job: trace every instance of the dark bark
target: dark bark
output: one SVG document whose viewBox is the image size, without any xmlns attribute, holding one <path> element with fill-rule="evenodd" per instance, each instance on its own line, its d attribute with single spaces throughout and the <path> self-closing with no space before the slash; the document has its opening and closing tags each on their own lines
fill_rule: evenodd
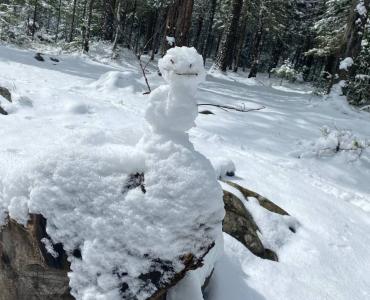
<svg viewBox="0 0 370 300">
<path fill-rule="evenodd" d="M 104 14 L 103 29 L 102 27 L 103 32 L 102 35 L 104 40 L 111 41 L 113 40 L 114 30 L 114 22 L 115 18 L 114 11 L 115 13 L 116 0 L 105 0 L 104 5 Z"/>
<path fill-rule="evenodd" d="M 198 51 L 199 53 L 199 46 L 201 34 L 202 32 L 204 19 L 202 15 L 198 16 L 197 27 L 194 40 L 193 45 Z"/>
<path fill-rule="evenodd" d="M 253 44 L 253 46 L 251 50 L 251 60 L 252 62 L 250 72 L 248 76 L 248 78 L 256 77 L 258 69 L 259 61 L 260 56 L 262 48 L 263 28 L 263 22 L 262 9 L 260 9 L 260 12 L 258 18 L 258 26 L 257 31 L 254 37 Z"/>
<path fill-rule="evenodd" d="M 124 30 L 124 27 L 126 19 L 127 4 L 128 2 L 124 0 L 119 0 L 118 6 L 116 10 L 116 29 L 112 48 L 113 52 L 115 52 L 117 48 L 119 43 L 122 42 L 122 38 Z M 126 5 L 125 9 L 121 8 L 123 7 L 123 1 L 127 2 L 126 3 Z"/>
<path fill-rule="evenodd" d="M 271 60 L 269 64 L 269 69 L 268 71 L 270 75 L 270 73 L 272 69 L 277 67 L 278 64 L 283 51 L 283 44 L 279 38 L 274 45 L 272 51 L 271 56 Z M 299 55 L 298 53 L 297 55 Z"/>
<path fill-rule="evenodd" d="M 36 23 L 37 13 L 38 4 L 38 0 L 35 0 L 34 7 L 33 19 L 31 31 L 32 37 L 32 41 L 34 38 L 34 37 L 37 27 Z"/>
<path fill-rule="evenodd" d="M 86 35 L 83 41 L 83 50 L 86 54 L 89 50 L 89 46 L 91 29 L 92 13 L 95 0 L 89 0 L 88 15 L 88 17 L 86 29 Z"/>
<path fill-rule="evenodd" d="M 217 4 L 217 0 L 211 0 L 211 9 L 209 18 L 208 22 L 208 26 L 207 30 L 206 37 L 202 53 L 204 59 L 205 61 L 208 56 L 209 50 L 210 46 L 208 46 L 212 43 L 210 43 L 212 31 L 214 20 Z"/>
<path fill-rule="evenodd" d="M 61 8 L 62 0 L 59 0 L 58 12 L 57 23 L 55 37 L 55 42 L 56 42 L 58 38 L 59 30 L 61 15 Z"/>
<path fill-rule="evenodd" d="M 233 72 L 237 72 L 240 65 L 241 55 L 245 43 L 245 39 L 247 28 L 247 19 L 246 14 L 245 12 L 241 23 L 239 35 L 237 44 L 236 45 L 235 59 Z"/>
<path fill-rule="evenodd" d="M 73 35 L 75 27 L 75 20 L 76 12 L 77 0 L 74 0 L 73 3 L 73 10 L 72 15 L 71 26 L 70 30 L 69 37 L 68 41 L 71 42 L 73 39 Z"/>
<path fill-rule="evenodd" d="M 193 0 L 174 0 L 174 2 L 169 6 L 166 21 L 163 44 L 163 52 L 172 46 L 189 46 L 189 37 L 191 24 L 191 20 L 193 9 Z M 167 36 L 175 38 L 175 45 L 169 45 L 166 39 Z"/>
<path fill-rule="evenodd" d="M 243 5 L 243 0 L 233 0 L 232 4 L 232 8 L 230 13 L 230 17 L 227 23 L 223 38 L 222 38 L 220 47 L 219 48 L 217 56 L 216 65 L 221 71 L 225 72 L 227 68 L 232 60 L 233 54 L 233 49 L 234 49 L 237 37 L 238 27 L 240 17 Z"/>
<path fill-rule="evenodd" d="M 131 49 L 131 43 L 133 32 L 135 21 L 137 6 L 137 0 L 135 0 L 134 3 L 132 14 L 131 21 L 131 25 L 129 33 L 128 42 L 128 48 Z"/>
<path fill-rule="evenodd" d="M 348 70 L 350 71 L 340 70 L 339 67 L 339 59 L 343 59 L 347 57 L 351 57 L 354 61 L 359 54 L 361 50 L 361 46 L 362 38 L 364 34 L 365 27 L 367 23 L 370 6 L 370 0 L 364 0 L 364 5 L 368 12 L 367 14 L 360 15 L 356 9 L 356 7 L 359 3 L 358 0 L 352 0 L 350 12 L 344 37 L 343 38 L 339 56 L 336 64 L 338 75 L 339 73 L 339 79 L 343 80 L 347 80 L 349 76 L 353 75 L 354 71 L 355 71 L 353 67 Z"/>
</svg>

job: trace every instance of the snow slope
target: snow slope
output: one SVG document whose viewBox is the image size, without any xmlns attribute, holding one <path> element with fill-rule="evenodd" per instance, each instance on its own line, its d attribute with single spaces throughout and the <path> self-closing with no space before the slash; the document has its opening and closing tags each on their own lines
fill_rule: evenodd
<svg viewBox="0 0 370 300">
<path fill-rule="evenodd" d="M 217 74 L 209 74 L 198 95 L 198 102 L 231 105 L 241 108 L 255 108 L 266 106 L 264 110 L 245 113 L 208 107 L 216 115 L 199 115 L 196 121 L 197 127 L 190 130 L 190 137 L 196 148 L 212 161 L 232 160 L 236 167 L 237 182 L 269 198 L 286 210 L 299 222 L 298 230 L 292 238 L 276 243 L 279 263 L 258 259 L 231 237 L 225 235 L 225 254 L 217 264 L 214 276 L 207 294 L 207 300 L 251 299 L 260 300 L 335 300 L 361 300 L 370 299 L 370 171 L 369 149 L 365 149 L 358 155 L 352 151 L 342 151 L 319 156 L 317 149 L 322 143 L 317 142 L 322 136 L 320 129 L 324 126 L 338 131 L 349 130 L 365 145 L 370 137 L 370 114 L 350 109 L 339 96 L 334 95 L 325 99 L 312 96 L 305 85 L 279 85 L 262 77 L 257 80 L 247 79 L 245 75 L 231 74 L 227 77 Z M 32 52 L 0 46 L 0 85 L 8 87 L 13 93 L 15 103 L 7 107 L 11 115 L 0 117 L 0 187 L 13 167 L 21 168 L 39 153 L 60 145 L 80 145 L 84 147 L 106 143 L 130 146 L 137 143 L 144 131 L 144 114 L 149 98 L 141 93 L 146 89 L 135 61 L 132 57 L 122 64 L 104 65 L 80 56 L 58 56 L 60 62 L 56 64 L 47 59 L 43 62 L 35 61 Z M 164 82 L 152 66 L 148 77 L 153 88 Z M 265 233 L 278 238 L 278 231 Z"/>
</svg>

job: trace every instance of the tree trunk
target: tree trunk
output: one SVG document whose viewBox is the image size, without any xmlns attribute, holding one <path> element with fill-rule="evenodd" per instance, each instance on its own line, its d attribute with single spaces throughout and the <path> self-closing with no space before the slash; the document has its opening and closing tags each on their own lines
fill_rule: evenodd
<svg viewBox="0 0 370 300">
<path fill-rule="evenodd" d="M 134 25 L 135 21 L 136 12 L 137 8 L 137 0 L 135 0 L 134 3 L 133 12 L 132 10 L 131 24 L 128 40 L 128 48 L 131 49 L 131 43 L 133 32 Z"/>
<path fill-rule="evenodd" d="M 86 34 L 85 38 L 83 42 L 83 50 L 86 54 L 89 50 L 89 45 L 90 39 L 91 27 L 92 15 L 93 7 L 95 0 L 89 0 L 89 6 L 88 11 L 89 11 L 88 15 L 88 19 L 86 29 Z"/>
<path fill-rule="evenodd" d="M 62 0 L 59 0 L 58 13 L 57 23 L 55 37 L 55 42 L 57 42 L 59 32 L 59 28 L 61 16 L 61 8 Z"/>
<path fill-rule="evenodd" d="M 34 36 L 36 31 L 36 22 L 37 12 L 38 0 L 35 0 L 34 7 L 33 21 L 32 26 L 31 32 L 32 36 L 32 40 L 34 40 Z"/>
<path fill-rule="evenodd" d="M 105 0 L 104 5 L 104 12 L 103 31 L 103 35 L 102 35 L 104 40 L 111 41 L 113 40 L 114 26 L 114 20 L 115 16 L 114 15 L 116 3 L 116 0 Z"/>
<path fill-rule="evenodd" d="M 232 4 L 232 8 L 230 13 L 230 17 L 227 23 L 223 38 L 222 38 L 220 47 L 219 47 L 217 56 L 216 63 L 217 68 L 224 72 L 225 72 L 233 57 L 233 49 L 234 49 L 237 37 L 238 27 L 240 17 L 243 5 L 243 0 L 233 0 Z"/>
<path fill-rule="evenodd" d="M 68 41 L 71 42 L 72 42 L 73 38 L 74 29 L 75 23 L 75 16 L 76 12 L 77 0 L 74 0 L 73 3 L 73 7 L 72 18 L 70 32 Z"/>
<path fill-rule="evenodd" d="M 367 10 L 367 13 L 361 15 L 356 8 L 359 2 L 358 0 L 352 0 L 352 3 L 345 33 L 340 51 L 340 58 L 344 59 L 345 58 L 350 57 L 354 60 L 359 54 L 361 50 L 361 45 L 362 39 L 366 25 L 368 20 L 368 16 L 370 8 L 370 0 L 364 0 L 364 5 Z M 354 72 L 353 68 L 350 69 L 349 72 L 339 69 L 337 64 L 337 71 L 339 75 L 339 79 L 343 80 L 347 80 L 349 75 Z"/>
<path fill-rule="evenodd" d="M 199 53 L 200 51 L 199 46 L 200 38 L 202 31 L 204 19 L 202 15 L 200 15 L 198 19 L 197 25 L 197 29 L 195 35 L 195 37 L 193 45 L 198 51 Z"/>
<path fill-rule="evenodd" d="M 258 22 L 258 26 L 257 31 L 254 38 L 251 58 L 252 62 L 250 72 L 248 76 L 248 78 L 256 77 L 258 69 L 259 61 L 260 56 L 262 48 L 263 27 L 263 23 L 262 6 L 259 13 Z"/>
<path fill-rule="evenodd" d="M 208 22 L 208 26 L 207 30 L 206 37 L 202 53 L 204 61 L 205 61 L 208 56 L 209 51 L 209 47 L 212 31 L 214 20 L 217 4 L 217 0 L 211 0 L 211 7 L 210 16 Z"/>
<path fill-rule="evenodd" d="M 236 51 L 234 67 L 233 71 L 236 72 L 237 72 L 240 64 L 240 60 L 242 51 L 245 43 L 245 39 L 247 28 L 247 14 L 246 10 L 244 10 L 242 22 L 240 27 L 240 31 L 237 44 L 236 45 Z M 246 2 L 244 5 L 245 9 L 246 7 Z"/>
<path fill-rule="evenodd" d="M 189 46 L 189 36 L 191 24 L 191 20 L 193 9 L 193 0 L 174 0 L 174 1 L 168 10 L 165 29 L 164 35 L 164 39 L 163 50 L 166 50 L 172 46 Z M 169 45 L 166 39 L 167 36 L 175 38 L 175 45 Z"/>
<path fill-rule="evenodd" d="M 283 51 L 283 44 L 281 40 L 279 38 L 275 44 L 274 43 L 273 49 L 271 55 L 271 60 L 269 64 L 269 68 L 268 71 L 270 75 L 272 69 L 276 68 L 278 64 Z M 297 58 L 299 55 L 298 53 Z"/>
<path fill-rule="evenodd" d="M 124 11 L 122 8 L 122 4 L 124 0 L 120 0 L 118 3 L 118 6 L 116 10 L 116 29 L 113 44 L 112 51 L 114 52 L 117 50 L 118 44 L 121 41 L 123 33 L 126 15 L 127 4 L 127 0 L 126 3 L 126 8 Z"/>
</svg>

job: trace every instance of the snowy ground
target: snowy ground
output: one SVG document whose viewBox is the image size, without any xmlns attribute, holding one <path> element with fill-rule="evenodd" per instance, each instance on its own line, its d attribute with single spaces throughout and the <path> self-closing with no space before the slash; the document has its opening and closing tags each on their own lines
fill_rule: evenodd
<svg viewBox="0 0 370 300">
<path fill-rule="evenodd" d="M 214 107 L 201 107 L 213 111 L 216 115 L 198 115 L 197 128 L 190 130 L 191 138 L 197 149 L 213 161 L 222 158 L 231 158 L 236 166 L 237 182 L 267 197 L 289 212 L 300 224 L 296 234 L 288 240 L 275 234 L 277 252 L 281 261 L 277 263 L 257 258 L 231 237 L 225 235 L 225 254 L 218 263 L 206 300 L 294 300 L 298 299 L 311 300 L 370 300 L 370 157 L 366 139 L 370 139 L 370 115 L 364 112 L 360 113 L 348 107 L 340 97 L 333 96 L 326 99 L 312 96 L 306 86 L 273 84 L 263 77 L 258 80 L 249 80 L 243 75 L 231 74 L 227 77 L 209 74 L 198 95 L 198 103 L 213 103 L 248 108 L 267 107 L 263 110 L 247 113 L 232 111 L 227 112 Z M 104 65 L 80 56 L 58 56 L 60 63 L 54 63 L 46 56 L 45 62 L 36 61 L 31 52 L 0 46 L 0 86 L 7 86 L 14 94 L 14 104 L 2 104 L 11 114 L 7 116 L 0 116 L 0 184 L 15 163 L 20 167 L 37 154 L 59 144 L 99 145 L 105 142 L 134 145 L 143 134 L 143 119 L 148 97 L 141 94 L 146 88 L 133 55 L 121 64 Z M 365 149 L 348 148 L 335 154 L 331 151 L 335 138 L 322 139 L 323 125 L 335 131 L 350 130 L 349 139 Z M 163 80 L 151 66 L 148 78 L 153 88 L 161 84 Z"/>
</svg>

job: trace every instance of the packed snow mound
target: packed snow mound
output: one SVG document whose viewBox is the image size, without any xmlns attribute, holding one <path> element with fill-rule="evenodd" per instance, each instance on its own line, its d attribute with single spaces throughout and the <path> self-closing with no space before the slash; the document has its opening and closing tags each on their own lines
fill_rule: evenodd
<svg viewBox="0 0 370 300">
<path fill-rule="evenodd" d="M 78 299 L 92 299 L 92 295 L 114 299 L 120 299 L 120 289 L 124 284 L 128 284 L 130 294 L 134 294 L 140 299 L 145 299 L 155 292 L 156 286 L 138 278 L 139 274 L 144 274 L 154 271 L 164 273 L 163 281 L 181 271 L 184 267 L 179 257 L 191 253 L 198 257 L 204 254 L 205 248 L 213 243 L 221 231 L 223 212 L 217 199 L 221 199 L 222 193 L 214 179 L 212 167 L 200 154 L 158 136 L 146 145 L 145 154 L 137 149 L 114 145 L 73 149 L 57 149 L 44 156 L 39 157 L 26 168 L 19 166 L 5 179 L 3 191 L 0 195 L 3 217 L 7 211 L 10 217 L 23 224 L 27 222 L 29 213 L 42 214 L 47 220 L 47 232 L 54 243 L 62 243 L 71 261 L 70 285 L 74 296 Z M 145 173 L 145 194 L 140 188 L 128 189 L 130 174 Z M 171 262 L 166 273 L 156 261 Z M 74 249 L 79 249 L 82 256 L 81 260 L 72 256 Z"/>
<path fill-rule="evenodd" d="M 222 179 L 226 177 L 230 177 L 235 176 L 236 168 L 234 163 L 231 159 L 225 158 L 220 158 L 212 160 L 212 163 L 216 173 L 218 179 Z"/>
<path fill-rule="evenodd" d="M 136 73 L 129 71 L 122 71 L 124 72 L 116 71 L 110 71 L 100 76 L 100 78 L 89 85 L 90 88 L 93 88 L 101 92 L 113 92 L 119 89 L 128 89 L 132 92 L 138 92 L 142 91 L 141 87 L 144 85 L 139 81 L 139 77 Z"/>
<path fill-rule="evenodd" d="M 91 107 L 86 103 L 75 103 L 71 102 L 73 103 L 68 103 L 65 107 L 66 111 L 72 114 L 87 114 L 91 112 Z"/>
<path fill-rule="evenodd" d="M 347 57 L 341 61 L 340 64 L 339 69 L 342 70 L 348 71 L 348 67 L 349 69 L 354 63 L 353 59 L 351 57 Z"/>
</svg>

